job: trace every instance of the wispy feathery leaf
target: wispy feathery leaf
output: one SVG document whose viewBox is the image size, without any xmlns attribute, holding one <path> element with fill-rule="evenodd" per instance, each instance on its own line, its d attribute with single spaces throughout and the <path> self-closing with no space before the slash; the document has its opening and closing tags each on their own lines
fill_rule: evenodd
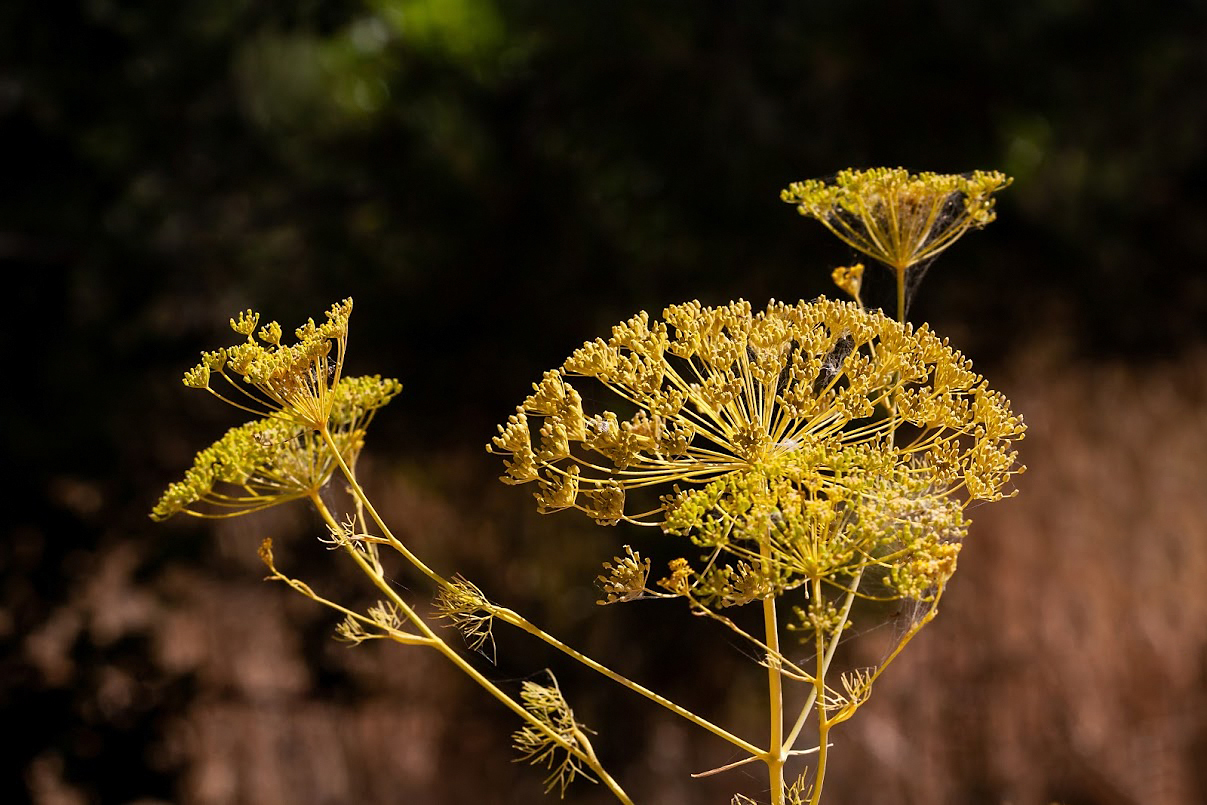
<svg viewBox="0 0 1207 805">
<path fill-rule="evenodd" d="M 462 634 L 468 647 L 473 651 L 477 651 L 493 663 L 495 659 L 495 643 L 493 635 L 493 616 L 490 603 L 478 587 L 459 575 L 438 590 L 435 605 L 440 617 L 449 620 Z"/>
<path fill-rule="evenodd" d="M 521 755 L 521 759 L 535 765 L 542 765 L 551 770 L 545 781 L 547 792 L 557 787 L 563 797 L 568 786 L 578 775 L 594 781 L 584 768 L 582 761 L 552 739 L 548 733 L 529 723 L 513 734 L 514 747 Z M 577 723 L 552 673 L 548 673 L 551 684 L 547 686 L 526 680 L 521 687 L 521 700 L 525 709 L 538 721 L 570 745 L 580 747 L 579 735 L 587 728 Z"/>
</svg>

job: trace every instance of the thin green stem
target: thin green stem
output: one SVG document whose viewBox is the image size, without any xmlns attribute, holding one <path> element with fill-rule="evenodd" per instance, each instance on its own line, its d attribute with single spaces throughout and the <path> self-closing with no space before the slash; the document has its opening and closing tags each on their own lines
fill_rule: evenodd
<svg viewBox="0 0 1207 805">
<path fill-rule="evenodd" d="M 772 797 L 772 805 L 781 805 L 785 802 L 784 769 L 786 758 L 784 746 L 782 675 L 777 657 L 779 649 L 778 628 L 775 598 L 769 597 L 763 600 L 764 621 L 766 632 L 766 641 L 772 652 L 767 655 L 770 732 L 769 746 L 766 757 Z"/>
<path fill-rule="evenodd" d="M 927 612 L 915 622 L 911 626 L 902 636 L 897 645 L 879 665 L 869 680 L 869 686 L 875 682 L 891 662 L 895 659 L 919 631 L 937 615 L 939 602 L 945 589 L 945 581 L 938 588 Z"/>
<path fill-rule="evenodd" d="M 771 648 L 762 641 L 745 631 L 729 618 L 721 615 L 693 599 L 689 598 L 693 614 L 709 618 L 721 624 L 768 655 L 774 653 L 780 665 L 782 673 L 794 679 L 812 684 L 812 675 L 785 657 L 782 652 L 772 652 Z"/>
<path fill-rule="evenodd" d="M 717 725 L 635 682 L 571 647 L 544 631 L 511 609 L 492 605 L 488 611 L 498 619 L 522 630 L 535 637 L 594 671 L 669 710 L 677 715 L 756 757 L 763 757 L 766 752 Z"/>
<path fill-rule="evenodd" d="M 392 547 L 417 569 L 426 575 L 433 581 L 443 587 L 449 586 L 449 582 L 442 577 L 424 563 L 399 540 L 395 536 L 378 513 L 342 456 L 327 427 L 324 427 L 320 433 L 336 460 L 355 497 L 362 504 L 372 520 Z"/>
</svg>

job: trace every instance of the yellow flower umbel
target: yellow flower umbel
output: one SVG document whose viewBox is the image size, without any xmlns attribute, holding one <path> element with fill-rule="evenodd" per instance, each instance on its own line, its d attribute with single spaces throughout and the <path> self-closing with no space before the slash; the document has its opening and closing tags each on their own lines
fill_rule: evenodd
<svg viewBox="0 0 1207 805">
<path fill-rule="evenodd" d="M 184 479 L 170 486 L 152 512 L 152 519 L 164 520 L 180 512 L 199 517 L 232 517 L 315 495 L 339 467 L 340 460 L 351 466 L 363 444 L 364 433 L 375 412 L 401 391 L 399 381 L 372 376 L 341 378 L 352 302 L 351 298 L 329 308 L 324 324 L 316 326 L 312 319 L 296 330 L 296 344 L 281 344 L 282 327 L 273 321 L 256 331 L 260 315 L 250 310 L 229 321 L 234 331 L 248 338 L 244 343 L 204 354 L 202 362 L 184 375 L 184 385 L 209 391 L 223 401 L 260 418 L 228 431 L 220 440 L 198 453 Z M 227 386 L 227 396 L 210 385 L 218 378 Z"/>
<path fill-rule="evenodd" d="M 524 722 L 514 740 L 526 759 L 552 767 L 548 785 L 563 788 L 579 775 L 604 784 L 623 805 L 633 802 L 602 766 L 582 725 L 577 723 L 557 688 L 525 683 L 518 697 L 509 694 L 470 664 L 427 621 L 426 610 L 413 606 L 392 579 L 399 573 L 398 563 L 383 564 L 382 552 L 392 552 L 436 587 L 436 610 L 462 633 L 471 649 L 494 656 L 493 625 L 497 619 L 543 637 L 583 662 L 592 662 L 521 618 L 517 613 L 489 602 L 478 587 L 458 575 L 449 581 L 430 567 L 393 533 L 367 496 L 356 475 L 356 459 L 364 446 L 366 429 L 377 411 L 401 391 L 398 381 L 375 376 L 343 377 L 351 299 L 333 306 L 321 326 L 309 321 L 296 331 L 297 343 L 282 344 L 282 329 L 275 321 L 259 328 L 259 315 L 249 310 L 230 321 L 232 328 L 247 339 L 235 346 L 203 354 L 202 363 L 185 374 L 185 385 L 203 389 L 257 418 L 226 433 L 219 441 L 200 452 L 183 480 L 170 486 L 150 515 L 161 521 L 180 513 L 209 518 L 232 517 L 297 500 L 307 500 L 327 527 L 323 542 L 348 557 L 382 598 L 364 610 L 352 609 L 315 591 L 310 585 L 279 570 L 269 538 L 261 543 L 260 556 L 269 569 L 268 579 L 281 582 L 310 599 L 341 614 L 337 637 L 354 644 L 380 639 L 435 650 Z M 322 490 L 337 473 L 346 483 L 347 499 L 322 495 Z M 741 748 L 754 747 L 730 736 Z M 348 506 L 344 513 L 332 503 Z"/>
<path fill-rule="evenodd" d="M 866 170 L 842 170 L 831 180 L 811 180 L 793 183 L 781 193 L 782 200 L 796 205 L 800 214 L 816 218 L 848 245 L 893 269 L 898 281 L 898 319 L 904 319 L 906 274 L 912 268 L 920 273 L 928 263 L 970 229 L 983 227 L 995 219 L 993 194 L 1012 183 L 1003 173 L 977 171 L 959 176 L 930 173 L 911 174 L 903 169 L 878 168 Z"/>
<path fill-rule="evenodd" d="M 152 520 L 163 521 L 178 513 L 211 518 L 232 517 L 308 497 L 320 490 L 338 468 L 338 460 L 317 432 L 277 418 L 265 418 L 230 429 L 219 441 L 199 452 L 183 480 L 170 486 L 152 512 Z M 397 381 L 376 376 L 343 378 L 331 392 L 332 409 L 328 428 L 346 464 L 352 465 L 363 444 L 366 429 L 375 411 L 389 402 L 402 388 Z"/>
<path fill-rule="evenodd" d="M 327 421 L 335 400 L 333 390 L 339 382 L 347 343 L 348 322 L 352 309 L 352 299 L 346 299 L 328 309 L 324 324 L 316 325 L 312 319 L 295 331 L 297 342 L 291 345 L 282 344 L 282 327 L 274 320 L 258 330 L 259 314 L 249 310 L 230 320 L 231 329 L 247 338 L 242 344 L 203 354 L 202 362 L 184 375 L 184 385 L 209 391 L 225 402 L 259 416 L 271 416 L 319 432 Z M 210 384 L 219 378 L 235 394 L 229 398 Z"/>
<path fill-rule="evenodd" d="M 791 588 L 806 578 L 883 561 L 887 553 L 902 561 L 928 548 L 916 541 L 962 535 L 961 511 L 967 499 L 997 500 L 1017 467 L 1012 442 L 1023 437 L 1024 425 L 961 355 L 924 326 L 915 329 L 851 304 L 823 300 L 792 305 L 774 302 L 757 314 L 743 301 L 711 309 L 694 302 L 668 307 L 661 322 L 643 313 L 615 327 L 610 339 L 586 343 L 557 371 L 548 372 L 487 448 L 508 457 L 506 483 L 536 482 L 539 510 L 580 509 L 604 525 L 623 521 L 656 526 L 714 550 L 707 577 L 698 580 L 712 597 L 750 600 Z M 573 377 L 591 377 L 615 394 L 632 414 L 586 413 Z M 725 570 L 715 559 L 722 553 L 746 564 Z M 719 583 L 715 575 L 746 574 L 742 583 Z"/>
</svg>

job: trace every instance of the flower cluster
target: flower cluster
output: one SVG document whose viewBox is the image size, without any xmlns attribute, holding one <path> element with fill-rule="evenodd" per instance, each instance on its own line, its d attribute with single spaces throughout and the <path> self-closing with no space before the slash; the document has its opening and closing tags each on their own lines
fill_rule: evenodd
<svg viewBox="0 0 1207 805">
<path fill-rule="evenodd" d="M 185 374 L 184 384 L 209 391 L 225 401 L 258 417 L 228 431 L 220 440 L 199 452 L 183 480 L 170 485 L 150 515 L 159 522 L 179 513 L 214 518 L 238 516 L 312 495 L 325 485 L 342 460 L 351 465 L 363 445 L 364 433 L 376 410 L 387 404 L 402 389 L 398 381 L 377 376 L 341 377 L 351 299 L 332 307 L 323 326 L 310 321 L 297 330 L 297 344 L 282 345 L 280 325 L 272 321 L 254 334 L 260 317 L 250 310 L 231 320 L 232 329 L 248 338 L 246 342 L 203 355 L 203 362 Z M 210 384 L 219 378 L 236 393 L 226 397 Z"/>
<path fill-rule="evenodd" d="M 586 343 L 558 370 L 547 373 L 487 448 L 506 457 L 504 481 L 515 484 L 535 482 L 539 510 L 579 509 L 603 525 L 623 521 L 660 527 L 665 533 L 687 537 L 706 552 L 705 567 L 689 572 L 682 563 L 663 587 L 721 607 L 777 595 L 808 580 L 848 575 L 873 565 L 885 568 L 885 580 L 899 596 L 918 597 L 949 577 L 964 529 L 963 508 L 970 499 L 993 500 L 1005 495 L 1011 476 L 1021 471 L 1012 444 L 1023 437 L 1025 425 L 960 354 L 924 326 L 915 329 L 854 305 L 822 299 L 790 305 L 773 301 L 758 314 L 744 301 L 709 308 L 694 302 L 668 307 L 660 321 L 643 312 L 614 328 L 610 338 Z M 616 395 L 624 416 L 609 409 L 589 414 L 571 380 L 588 377 Z M 635 580 L 620 580 L 608 598 L 625 601 L 624 581 L 636 592 Z"/>
<path fill-rule="evenodd" d="M 275 320 L 258 329 L 259 314 L 249 310 L 230 320 L 231 328 L 247 340 L 234 346 L 203 354 L 201 363 L 185 374 L 184 383 L 189 387 L 207 390 L 231 405 L 259 416 L 273 416 L 313 430 L 320 430 L 329 418 L 335 399 L 332 392 L 339 381 L 346 349 L 349 319 L 352 309 L 352 299 L 346 299 L 328 309 L 325 323 L 317 326 L 312 319 L 295 331 L 297 342 L 291 345 L 281 344 L 282 328 Z M 229 398 L 211 384 L 220 379 L 234 396 Z"/>
<path fill-rule="evenodd" d="M 876 168 L 867 170 L 847 170 L 839 172 L 832 180 L 811 180 L 793 183 L 781 193 L 782 200 L 796 205 L 800 213 L 817 219 L 851 247 L 899 271 L 927 262 L 951 245 L 968 230 L 985 226 L 995 218 L 992 194 L 1008 186 L 1011 180 L 1001 173 L 976 171 L 962 176 L 928 173 L 911 174 L 903 169 Z"/>
</svg>

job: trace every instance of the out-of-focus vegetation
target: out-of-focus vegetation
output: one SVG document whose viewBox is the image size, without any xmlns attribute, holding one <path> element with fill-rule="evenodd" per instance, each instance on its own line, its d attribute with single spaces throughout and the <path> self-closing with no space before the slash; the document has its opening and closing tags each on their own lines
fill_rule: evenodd
<svg viewBox="0 0 1207 805">
<path fill-rule="evenodd" d="M 1057 419 L 1028 438 L 1034 472 L 1054 457 L 1120 469 L 1028 503 L 1027 476 L 1008 531 L 984 537 L 1004 564 L 981 571 L 1013 591 L 1040 567 L 1053 573 L 1039 610 L 968 592 L 937 622 L 991 643 L 983 657 L 896 669 L 903 689 L 921 685 L 937 702 L 948 670 L 1001 683 L 972 685 L 998 720 L 1012 715 L 999 704 L 1040 662 L 1015 636 L 1075 610 L 1066 638 L 1043 643 L 1055 719 L 1076 762 L 1045 761 L 1016 741 L 1008 761 L 992 749 L 1005 726 L 978 722 L 975 703 L 941 718 L 922 740 L 882 732 L 853 785 L 951 734 L 979 739 L 927 752 L 929 777 L 952 783 L 941 795 L 897 783 L 883 801 L 997 801 L 1013 793 L 1091 802 L 1143 800 L 1110 738 L 1141 721 L 1155 738 L 1139 748 L 1170 769 L 1168 802 L 1201 802 L 1207 783 L 1184 771 L 1204 744 L 1202 591 L 1187 581 L 1166 589 L 1150 574 L 1163 617 L 1116 610 L 1101 587 L 1152 551 L 1201 562 L 1207 519 L 1192 490 L 1204 488 L 1202 464 L 1122 435 L 1157 416 L 1190 444 L 1203 444 L 1203 391 L 1179 382 L 1207 321 L 1207 104 L 1207 7 L 1172 3 L 1158 10 L 1121 2 L 858 4 L 547 3 L 489 0 L 258 3 L 234 0 L 150 4 L 16 1 L 0 5 L 0 264 L 7 279 L 14 387 L 6 397 L 9 519 L 0 548 L 0 702 L 22 733 L 0 776 L 0 799 L 252 801 L 303 797 L 453 803 L 473 792 L 436 793 L 431 777 L 501 745 L 507 718 L 468 737 L 441 724 L 483 704 L 451 683 L 438 708 L 417 707 L 405 670 L 327 647 L 331 625 L 255 583 L 255 531 L 152 531 L 144 516 L 158 490 L 186 464 L 201 431 L 215 437 L 226 427 L 176 383 L 227 311 L 253 306 L 284 322 L 350 294 L 358 303 L 354 369 L 401 377 L 406 388 L 378 429 L 375 460 L 394 474 L 394 503 L 447 568 L 500 579 L 490 595 L 546 608 L 556 632 L 582 625 L 596 653 L 634 654 L 592 604 L 588 581 L 625 536 L 592 534 L 558 517 L 536 523 L 525 504 L 495 492 L 481 444 L 538 371 L 632 311 L 680 301 L 814 297 L 851 253 L 777 200 L 784 183 L 851 165 L 898 164 L 917 170 L 1001 169 L 1017 180 L 999 199 L 999 222 L 951 250 L 929 275 L 912 318 L 931 321 L 988 373 L 1016 377 L 1015 404 L 1034 422 Z M 626 702 L 595 705 L 624 719 L 604 739 L 621 766 L 640 740 L 662 747 L 659 765 L 629 772 L 670 803 L 682 773 L 724 763 Z M 684 680 L 683 699 L 741 704 L 747 694 L 731 660 L 693 658 L 691 618 L 668 616 L 665 632 L 674 657 L 631 655 L 631 675 Z M 1143 514 L 1096 522 L 1090 498 L 1125 500 L 1111 485 L 1154 484 L 1143 505 L 1180 513 L 1154 534 Z M 566 567 L 537 568 L 504 559 L 538 539 L 566 544 Z M 533 802 L 540 786 L 520 768 L 488 763 L 494 788 Z M 1113 635 L 1151 662 L 1074 678 L 1067 670 L 1105 667 Z M 275 534 L 295 533 L 299 562 L 310 554 L 315 522 L 265 521 Z M 1088 431 L 1077 392 L 1045 381 L 1069 373 L 1100 413 Z M 516 679 L 550 661 L 535 651 L 496 673 Z M 1070 704 L 1068 691 L 1120 685 L 1129 693 Z M 266 644 L 261 622 L 286 625 L 284 645 Z M 1080 362 L 1120 365 L 1110 384 Z M 1141 694 L 1151 689 L 1187 691 L 1177 702 Z M 1111 526 L 1119 532 L 1090 548 L 1090 533 Z M 1143 394 L 1155 383 L 1170 393 L 1154 402 Z M 1101 627 L 1096 643 L 1070 640 Z"/>
</svg>

